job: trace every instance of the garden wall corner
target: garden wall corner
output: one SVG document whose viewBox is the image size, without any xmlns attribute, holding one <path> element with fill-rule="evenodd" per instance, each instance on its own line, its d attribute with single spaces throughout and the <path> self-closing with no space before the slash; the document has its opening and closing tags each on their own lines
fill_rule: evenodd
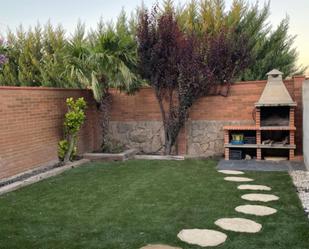
<svg viewBox="0 0 309 249">
<path fill-rule="evenodd" d="M 303 151 L 305 164 L 308 170 L 309 170 L 309 79 L 308 81 L 307 79 L 303 85 Z"/>
<path fill-rule="evenodd" d="M 0 179 L 9 177 L 31 169 L 49 164 L 58 160 L 57 147 L 59 140 L 63 138 L 63 126 L 64 116 L 67 110 L 66 103 L 66 98 L 71 97 L 77 98 L 84 97 L 87 103 L 86 120 L 79 134 L 78 147 L 80 154 L 99 149 L 101 135 L 97 112 L 95 103 L 90 90 L 70 89 L 40 88 L 28 87 L 0 87 Z"/>
</svg>

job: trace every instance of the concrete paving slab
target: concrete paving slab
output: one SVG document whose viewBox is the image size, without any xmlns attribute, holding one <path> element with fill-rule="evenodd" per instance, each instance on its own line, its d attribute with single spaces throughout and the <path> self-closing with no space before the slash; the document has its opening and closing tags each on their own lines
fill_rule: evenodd
<svg viewBox="0 0 309 249">
<path fill-rule="evenodd" d="M 234 182 L 250 182 L 255 180 L 250 178 L 244 177 L 225 177 L 224 180 Z"/>
<path fill-rule="evenodd" d="M 256 233 L 260 231 L 262 227 L 262 225 L 254 221 L 249 219 L 239 218 L 224 218 L 217 220 L 215 223 L 216 225 L 225 230 L 244 233 Z"/>
<path fill-rule="evenodd" d="M 254 190 L 269 191 L 271 190 L 271 188 L 267 186 L 263 185 L 259 185 L 247 184 L 242 184 L 244 185 L 239 185 L 237 188 L 240 190 Z"/>
<path fill-rule="evenodd" d="M 202 247 L 206 247 L 217 246 L 225 242 L 227 238 L 227 235 L 221 232 L 215 230 L 203 229 L 185 229 L 180 231 L 177 236 L 181 240 L 189 244 L 197 245 Z"/>
<path fill-rule="evenodd" d="M 218 172 L 223 174 L 232 175 L 241 175 L 246 174 L 244 172 L 235 170 L 219 170 Z"/>
<path fill-rule="evenodd" d="M 156 245 L 148 245 L 141 248 L 139 249 L 180 249 L 182 248 L 170 246 L 166 245 L 158 244 Z"/>
<path fill-rule="evenodd" d="M 277 210 L 276 209 L 265 206 L 259 205 L 242 205 L 235 208 L 235 211 L 246 214 L 254 215 L 259 216 L 266 216 L 271 215 L 277 212 Z"/>
<path fill-rule="evenodd" d="M 245 200 L 254 201 L 267 202 L 279 200 L 279 197 L 275 195 L 269 194 L 263 194 L 254 193 L 250 194 L 246 194 L 241 196 L 241 198 Z"/>
</svg>

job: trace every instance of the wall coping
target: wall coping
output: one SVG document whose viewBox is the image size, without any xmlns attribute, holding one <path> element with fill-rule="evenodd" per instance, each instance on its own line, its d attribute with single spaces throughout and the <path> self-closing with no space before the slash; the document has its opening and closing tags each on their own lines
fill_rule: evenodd
<svg viewBox="0 0 309 249">
<path fill-rule="evenodd" d="M 291 78 L 295 79 L 293 78 L 304 78 L 305 80 L 306 76 L 304 75 L 295 75 Z"/>
<path fill-rule="evenodd" d="M 92 90 L 90 89 L 69 88 L 65 88 L 47 87 L 36 87 L 30 86 L 32 87 L 24 86 L 0 86 L 0 90 L 27 90 L 48 91 L 87 91 L 87 92 Z"/>
<path fill-rule="evenodd" d="M 0 86 L 0 90 L 27 90 L 46 91 L 88 91 L 86 92 L 91 91 L 91 89 L 75 88 L 66 88 L 48 87 L 44 87 L 24 86 Z M 232 85 L 249 84 L 260 84 L 265 83 L 268 81 L 266 80 L 255 80 L 257 81 L 251 80 L 253 81 L 241 81 L 233 82 Z M 284 82 L 289 82 L 293 81 L 294 78 L 302 78 L 306 76 L 296 75 L 298 76 L 293 76 L 293 78 L 284 80 Z M 151 89 L 151 87 L 149 86 L 143 86 L 139 89 Z M 113 88 L 111 88 L 111 91 L 117 91 L 117 89 Z"/>
<path fill-rule="evenodd" d="M 267 83 L 267 80 L 253 80 L 251 81 L 238 81 L 230 83 L 233 85 L 251 84 L 263 84 Z M 144 86 L 140 87 L 140 89 L 151 89 L 151 87 L 149 86 Z M 293 82 L 293 79 L 285 79 L 287 80 L 282 80 L 285 82 Z M 112 91 L 118 91 L 114 88 L 111 88 Z"/>
</svg>

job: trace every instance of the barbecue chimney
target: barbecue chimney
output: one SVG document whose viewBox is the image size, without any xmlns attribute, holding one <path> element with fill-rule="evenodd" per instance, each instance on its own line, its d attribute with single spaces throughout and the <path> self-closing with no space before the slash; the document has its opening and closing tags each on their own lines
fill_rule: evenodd
<svg viewBox="0 0 309 249">
<path fill-rule="evenodd" d="M 259 100 L 255 105 L 256 107 L 271 106 L 296 106 L 296 104 L 292 99 L 282 80 L 282 77 L 283 73 L 276 69 L 271 70 L 268 74 L 267 72 L 268 78 L 268 79 L 267 83 Z"/>
</svg>

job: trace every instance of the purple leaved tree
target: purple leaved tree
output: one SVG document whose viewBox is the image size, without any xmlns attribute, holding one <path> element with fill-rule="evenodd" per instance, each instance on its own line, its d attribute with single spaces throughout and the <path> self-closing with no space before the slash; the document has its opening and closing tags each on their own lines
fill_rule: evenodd
<svg viewBox="0 0 309 249">
<path fill-rule="evenodd" d="M 238 35 L 233 30 L 223 29 L 216 34 L 197 36 L 194 34 L 183 33 L 180 29 L 172 9 L 167 9 L 159 14 L 154 7 L 150 15 L 146 9 L 141 10 L 140 15 L 137 35 L 138 43 L 139 67 L 141 75 L 147 80 L 154 91 L 160 108 L 164 129 L 165 140 L 164 147 L 164 154 L 171 154 L 181 128 L 184 126 L 190 108 L 200 97 L 214 94 L 227 96 L 229 84 L 239 73 L 249 65 L 251 58 L 246 37 Z"/>
</svg>

